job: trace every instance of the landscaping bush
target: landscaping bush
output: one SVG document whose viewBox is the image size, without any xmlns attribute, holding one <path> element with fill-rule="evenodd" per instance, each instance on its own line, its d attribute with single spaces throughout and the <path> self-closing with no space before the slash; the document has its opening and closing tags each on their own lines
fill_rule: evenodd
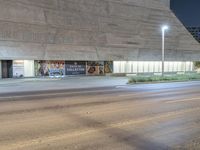
<svg viewBox="0 0 200 150">
<path fill-rule="evenodd" d="M 138 76 L 132 77 L 129 79 L 129 83 L 133 83 L 148 82 L 158 82 L 173 81 L 181 81 L 196 80 L 200 80 L 200 74 L 185 74 L 183 75 L 177 75 L 161 76 Z"/>
</svg>

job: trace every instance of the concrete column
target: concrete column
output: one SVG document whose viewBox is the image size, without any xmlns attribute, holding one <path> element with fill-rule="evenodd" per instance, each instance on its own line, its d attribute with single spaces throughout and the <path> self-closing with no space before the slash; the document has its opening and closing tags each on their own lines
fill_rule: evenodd
<svg viewBox="0 0 200 150">
<path fill-rule="evenodd" d="M 2 77 L 2 68 L 1 59 L 0 62 L 0 80 Z"/>
</svg>

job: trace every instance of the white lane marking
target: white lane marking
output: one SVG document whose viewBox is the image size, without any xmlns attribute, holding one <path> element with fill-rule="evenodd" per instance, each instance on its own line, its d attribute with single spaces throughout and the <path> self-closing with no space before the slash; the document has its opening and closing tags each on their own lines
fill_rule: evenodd
<svg viewBox="0 0 200 150">
<path fill-rule="evenodd" d="M 189 81 L 187 82 L 177 82 L 167 83 L 169 82 L 163 83 L 158 83 L 144 84 L 146 83 L 142 84 L 128 85 L 115 86 L 117 87 L 115 88 L 124 88 L 139 89 L 147 89 L 151 88 L 149 89 L 155 88 L 153 89 L 157 88 L 155 89 L 162 87 L 163 90 L 167 88 L 167 89 L 172 88 L 189 88 L 189 87 L 194 85 L 195 86 L 200 84 L 200 81 Z"/>
<path fill-rule="evenodd" d="M 68 92 L 69 91 L 64 92 L 52 93 L 34 94 L 20 95 L 6 96 L 4 96 L 0 97 L 0 99 L 3 98 L 1 99 L 15 98 L 19 98 L 30 97 L 35 96 L 33 97 L 46 96 L 53 96 L 63 94 L 69 95 L 72 94 L 89 93 L 96 93 L 100 92 L 115 91 L 122 91 L 118 89 L 119 90 L 113 89 L 107 89 L 105 90 L 98 90 L 90 91 L 92 90 L 84 91 L 76 91 L 72 92 L 74 91 Z"/>
<path fill-rule="evenodd" d="M 197 98 L 192 98 L 184 99 L 180 100 L 182 99 L 178 100 L 171 100 L 164 103 L 173 103 L 184 102 L 189 101 L 200 100 L 200 97 L 195 97 Z"/>
<path fill-rule="evenodd" d="M 127 94 L 122 94 L 118 96 L 120 97 L 126 97 L 139 95 L 142 93 L 129 93 Z"/>
<path fill-rule="evenodd" d="M 121 97 L 135 96 L 140 95 L 147 94 L 151 96 L 153 96 L 151 95 L 156 96 L 170 94 L 176 94 L 183 93 L 183 91 L 179 90 L 176 91 L 171 89 L 167 89 L 169 90 L 160 90 L 156 91 L 158 90 L 148 91 L 140 91 L 142 92 L 138 91 L 129 91 L 129 93 L 125 94 L 118 95 Z M 189 93 L 186 94 L 191 94 L 188 92 L 199 92 L 199 90 L 183 90 Z"/>
</svg>

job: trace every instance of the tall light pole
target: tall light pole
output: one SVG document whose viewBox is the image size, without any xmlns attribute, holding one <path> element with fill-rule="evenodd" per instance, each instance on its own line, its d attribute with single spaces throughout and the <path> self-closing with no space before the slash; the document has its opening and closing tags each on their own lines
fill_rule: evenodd
<svg viewBox="0 0 200 150">
<path fill-rule="evenodd" d="M 169 29 L 170 28 L 166 25 L 162 26 L 162 76 L 164 76 L 164 72 L 165 60 L 165 31 Z"/>
</svg>

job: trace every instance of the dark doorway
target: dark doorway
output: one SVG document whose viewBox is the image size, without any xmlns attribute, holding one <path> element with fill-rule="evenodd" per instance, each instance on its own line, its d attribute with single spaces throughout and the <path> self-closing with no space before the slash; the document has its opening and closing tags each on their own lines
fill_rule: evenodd
<svg viewBox="0 0 200 150">
<path fill-rule="evenodd" d="M 2 78 L 12 78 L 13 76 L 13 64 L 12 60 L 2 60 Z"/>
</svg>

